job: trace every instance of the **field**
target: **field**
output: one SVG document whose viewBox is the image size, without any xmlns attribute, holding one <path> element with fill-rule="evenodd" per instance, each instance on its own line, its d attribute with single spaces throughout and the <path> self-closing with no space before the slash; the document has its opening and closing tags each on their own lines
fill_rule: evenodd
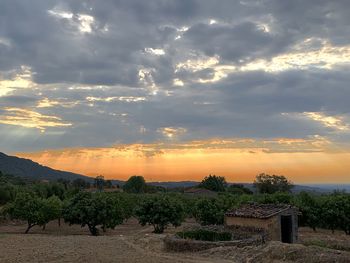
<svg viewBox="0 0 350 263">
<path fill-rule="evenodd" d="M 165 234 L 160 235 L 152 234 L 152 228 L 139 226 L 134 218 L 113 230 L 109 230 L 103 235 L 96 237 L 90 236 L 87 229 L 63 224 L 59 228 L 56 221 L 50 222 L 44 231 L 38 227 L 33 228 L 30 234 L 26 235 L 22 234 L 25 228 L 25 224 L 11 222 L 0 224 L 0 262 L 4 263 L 11 262 L 87 262 L 142 262 L 146 263 L 175 262 L 189 262 L 193 263 L 200 262 L 283 262 L 350 262 L 350 237 L 338 232 L 334 234 L 327 230 L 321 230 L 315 233 L 308 228 L 300 228 L 300 242 L 308 245 L 297 244 L 291 245 L 274 242 L 258 247 L 234 248 L 217 248 L 195 253 L 173 253 L 164 251 L 162 238 L 181 229 L 169 228 Z M 188 221 L 183 225 L 188 226 L 196 223 Z M 342 250 L 329 249 L 325 247 L 336 247 Z"/>
</svg>

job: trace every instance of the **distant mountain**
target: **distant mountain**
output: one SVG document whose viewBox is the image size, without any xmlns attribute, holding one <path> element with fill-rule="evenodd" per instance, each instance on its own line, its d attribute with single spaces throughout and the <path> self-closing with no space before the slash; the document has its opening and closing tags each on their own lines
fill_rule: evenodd
<svg viewBox="0 0 350 263">
<path fill-rule="evenodd" d="M 320 193 L 327 193 L 332 192 L 334 189 L 331 184 L 329 187 L 325 187 L 325 185 L 323 185 L 324 187 L 313 186 L 305 185 L 294 185 L 293 189 L 292 187 L 292 192 L 295 193 L 299 193 L 303 191 L 307 192 Z M 181 181 L 177 182 L 151 182 L 148 184 L 156 186 L 161 186 L 167 188 L 175 188 L 180 187 L 178 188 L 184 187 L 184 188 L 197 186 L 201 182 L 191 181 Z M 255 190 L 253 183 L 237 183 L 242 185 L 250 190 L 254 192 Z M 231 184 L 236 184 L 234 183 L 228 183 Z"/>
<path fill-rule="evenodd" d="M 0 152 L 0 171 L 6 174 L 9 174 L 17 176 L 34 180 L 46 180 L 53 181 L 61 178 L 69 180 L 73 180 L 79 178 L 81 178 L 91 182 L 93 178 L 82 175 L 69 172 L 61 171 L 50 168 L 39 164 L 28 159 L 21 158 L 13 156 L 9 156 L 5 154 Z"/>
<path fill-rule="evenodd" d="M 311 185 L 306 185 L 309 187 L 321 189 L 321 190 L 330 192 L 335 191 L 345 191 L 350 193 L 350 184 L 309 184 Z"/>
</svg>

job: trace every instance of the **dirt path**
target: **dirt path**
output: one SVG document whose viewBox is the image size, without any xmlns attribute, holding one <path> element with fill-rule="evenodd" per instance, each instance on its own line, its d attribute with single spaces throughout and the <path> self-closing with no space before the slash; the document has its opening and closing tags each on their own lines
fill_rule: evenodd
<svg viewBox="0 0 350 263">
<path fill-rule="evenodd" d="M 135 221 L 131 221 L 109 232 L 104 236 L 93 237 L 88 234 L 87 230 L 74 226 L 63 226 L 59 229 L 54 222 L 49 223 L 44 232 L 39 228 L 34 228 L 31 234 L 25 235 L 21 233 L 25 227 L 24 225 L 10 225 L 0 226 L 0 263 L 45 262 L 73 262 L 78 263 L 82 262 L 86 263 L 105 262 L 124 262 L 161 263 L 165 262 L 184 263 L 197 263 L 201 262 L 206 263 L 233 262 L 231 261 L 205 258 L 191 254 L 184 254 L 168 253 L 162 250 L 162 236 L 152 234 L 152 228 L 148 227 L 140 227 Z M 145 246 L 144 245 L 149 238 L 152 242 Z"/>
<path fill-rule="evenodd" d="M 235 248 L 221 247 L 194 253 L 176 253 L 168 252 L 163 249 L 163 243 L 162 239 L 166 234 L 160 235 L 152 234 L 152 228 L 139 226 L 136 220 L 131 220 L 113 230 L 109 230 L 101 236 L 96 237 L 90 236 L 87 229 L 76 226 L 63 225 L 59 228 L 56 222 L 51 222 L 47 226 L 45 231 L 38 227 L 33 228 L 30 234 L 24 235 L 25 225 L 12 223 L 0 225 L 0 263 L 48 262 L 63 263 L 63 262 L 86 263 L 133 262 L 138 263 L 166 263 L 170 262 L 179 263 L 243 263 L 248 262 L 255 263 L 308 262 L 317 263 L 321 262 L 326 263 L 332 262 L 337 263 L 342 262 L 346 263 L 350 262 L 350 253 L 345 251 L 332 250 L 311 246 L 307 247 L 300 244 L 291 245 L 278 242 L 271 242 L 263 246 L 255 247 Z M 332 242 L 338 237 L 343 244 L 349 238 L 339 234 L 330 236 L 327 232 L 319 232 L 316 237 L 332 238 Z M 301 229 L 303 239 L 310 237 L 315 238 L 316 234 Z M 167 234 L 176 232 L 181 229 L 168 228 Z M 192 224 L 186 221 L 186 225 Z"/>
</svg>

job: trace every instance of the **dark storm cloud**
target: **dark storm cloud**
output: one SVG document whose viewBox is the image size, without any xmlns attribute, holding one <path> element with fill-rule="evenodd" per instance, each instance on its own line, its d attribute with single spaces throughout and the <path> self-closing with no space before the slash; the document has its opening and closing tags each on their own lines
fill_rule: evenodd
<svg viewBox="0 0 350 263">
<path fill-rule="evenodd" d="M 350 5 L 348 1 L 279 1 L 275 0 L 215 1 L 184 0 L 180 1 L 151 0 L 147 1 L 126 0 L 86 1 L 44 0 L 29 1 L 5 0 L 0 3 L 0 90 L 5 88 L 13 90 L 0 97 L 1 115 L 6 117 L 6 107 L 24 108 L 48 116 L 58 116 L 62 121 L 73 124 L 68 127 L 48 127 L 44 133 L 38 135 L 38 131 L 18 126 L 0 124 L 0 135 L 7 138 L 0 146 L 6 150 L 26 150 L 75 146 L 107 146 L 117 143 L 149 142 L 169 139 L 160 131 L 167 127 L 183 128 L 177 139 L 181 140 L 204 139 L 215 137 L 250 137 L 254 138 L 295 137 L 307 138 L 318 134 L 341 142 L 348 138 L 348 132 L 326 123 L 321 118 L 333 117 L 339 119 L 346 126 L 349 121 L 348 99 L 350 95 L 348 70 L 350 22 L 348 12 Z M 272 63 L 275 57 L 301 51 L 301 59 L 311 58 L 308 52 L 323 50 L 330 46 L 334 49 L 320 54 L 320 65 L 331 63 L 330 67 L 321 67 L 312 62 L 301 68 L 289 62 L 288 68 L 272 71 L 262 67 L 255 70 L 227 70 L 223 78 L 220 67 L 244 66 L 259 60 Z M 23 66 L 30 68 L 32 85 L 28 88 L 17 88 L 15 80 L 23 77 Z M 331 55 L 337 53 L 338 48 L 345 61 L 335 62 Z M 320 118 L 316 121 L 304 112 L 320 113 Z M 19 134 L 25 138 L 17 141 Z M 12 80 L 10 84 L 1 80 Z M 214 57 L 214 62 L 206 63 Z"/>
</svg>

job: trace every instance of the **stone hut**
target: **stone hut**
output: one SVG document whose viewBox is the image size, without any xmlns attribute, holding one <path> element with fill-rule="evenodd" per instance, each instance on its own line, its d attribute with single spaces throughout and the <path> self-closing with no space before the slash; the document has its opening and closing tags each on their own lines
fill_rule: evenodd
<svg viewBox="0 0 350 263">
<path fill-rule="evenodd" d="M 253 229 L 260 230 L 264 233 L 266 240 L 280 241 L 286 243 L 295 243 L 298 239 L 298 209 L 289 205 L 279 204 L 246 204 L 225 214 L 225 225 L 229 227 L 235 227 L 241 229 Z"/>
</svg>

